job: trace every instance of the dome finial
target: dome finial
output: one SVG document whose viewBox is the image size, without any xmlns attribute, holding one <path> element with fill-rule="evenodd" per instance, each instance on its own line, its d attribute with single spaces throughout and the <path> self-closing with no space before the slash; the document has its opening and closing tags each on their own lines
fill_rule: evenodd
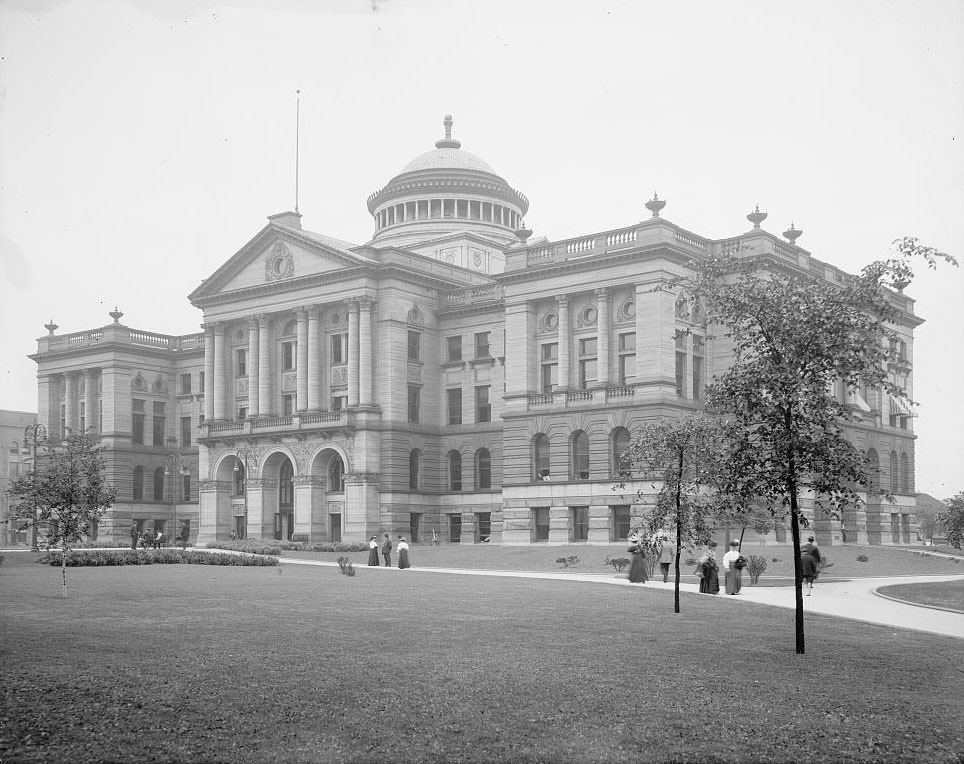
<svg viewBox="0 0 964 764">
<path fill-rule="evenodd" d="M 451 134 L 453 122 L 453 117 L 449 114 L 444 116 L 443 124 L 445 131 L 445 137 L 435 142 L 436 148 L 453 148 L 457 149 L 461 147 L 461 143 L 458 140 L 452 139 Z"/>
</svg>

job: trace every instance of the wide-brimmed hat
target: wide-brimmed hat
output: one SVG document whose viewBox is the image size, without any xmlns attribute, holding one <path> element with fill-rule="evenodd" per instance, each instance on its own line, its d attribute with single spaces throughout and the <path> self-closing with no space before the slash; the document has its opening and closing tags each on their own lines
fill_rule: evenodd
<svg viewBox="0 0 964 764">
<path fill-rule="evenodd" d="M 737 540 L 733 540 L 730 542 L 730 546 L 739 546 L 739 541 Z"/>
</svg>

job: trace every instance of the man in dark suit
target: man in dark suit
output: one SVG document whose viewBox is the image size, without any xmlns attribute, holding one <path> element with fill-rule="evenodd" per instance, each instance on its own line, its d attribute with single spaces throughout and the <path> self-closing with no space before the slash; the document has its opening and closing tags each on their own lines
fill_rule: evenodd
<svg viewBox="0 0 964 764">
<path fill-rule="evenodd" d="M 384 561 L 384 566 L 391 567 L 391 554 L 393 546 L 388 533 L 384 534 L 384 535 L 384 540 L 381 547 L 381 550 Z"/>
</svg>

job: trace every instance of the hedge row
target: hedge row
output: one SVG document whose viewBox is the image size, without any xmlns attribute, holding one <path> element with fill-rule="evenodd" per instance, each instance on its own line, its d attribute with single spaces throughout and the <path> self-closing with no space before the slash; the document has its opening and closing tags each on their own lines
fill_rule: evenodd
<svg viewBox="0 0 964 764">
<path fill-rule="evenodd" d="M 240 566 L 275 566 L 279 564 L 278 557 L 241 555 L 191 550 L 170 549 L 148 550 L 87 550 L 82 549 L 71 551 L 67 559 L 67 567 L 167 564 L 190 564 Z M 38 563 L 54 566 L 62 566 L 62 551 L 49 551 L 39 558 Z"/>
<path fill-rule="evenodd" d="M 218 540 L 207 544 L 208 548 L 221 549 L 259 554 L 278 555 L 285 551 L 342 552 L 359 552 L 368 550 L 368 542 L 315 542 L 317 543 L 255 539 L 245 539 L 243 540 Z"/>
</svg>

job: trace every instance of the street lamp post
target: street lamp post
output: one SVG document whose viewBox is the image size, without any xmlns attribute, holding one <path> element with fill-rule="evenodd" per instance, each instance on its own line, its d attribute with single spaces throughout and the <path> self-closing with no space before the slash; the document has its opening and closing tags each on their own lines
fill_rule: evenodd
<svg viewBox="0 0 964 764">
<path fill-rule="evenodd" d="M 244 504 L 244 530 L 242 534 L 238 534 L 243 538 L 246 537 L 246 530 L 248 511 L 248 496 L 249 458 L 251 455 L 249 449 L 239 449 L 235 455 L 236 462 L 234 468 L 234 472 L 236 476 L 240 475 Z"/>
<path fill-rule="evenodd" d="M 172 528 L 168 535 L 169 539 L 174 537 L 172 535 L 178 532 L 177 525 L 176 508 L 177 500 L 177 486 L 176 475 L 186 476 L 189 472 L 184 464 L 183 455 L 177 451 L 168 456 L 164 474 L 172 476 L 171 485 L 172 519 Z"/>
<path fill-rule="evenodd" d="M 47 430 L 42 424 L 36 423 L 26 427 L 24 433 L 24 451 L 29 441 L 29 451 L 31 462 L 30 470 L 35 489 L 36 486 L 36 469 L 38 440 L 44 440 L 47 436 Z M 30 545 L 31 551 L 39 551 L 37 522 L 38 523 L 39 508 L 35 503 L 33 521 L 30 528 Z"/>
</svg>

